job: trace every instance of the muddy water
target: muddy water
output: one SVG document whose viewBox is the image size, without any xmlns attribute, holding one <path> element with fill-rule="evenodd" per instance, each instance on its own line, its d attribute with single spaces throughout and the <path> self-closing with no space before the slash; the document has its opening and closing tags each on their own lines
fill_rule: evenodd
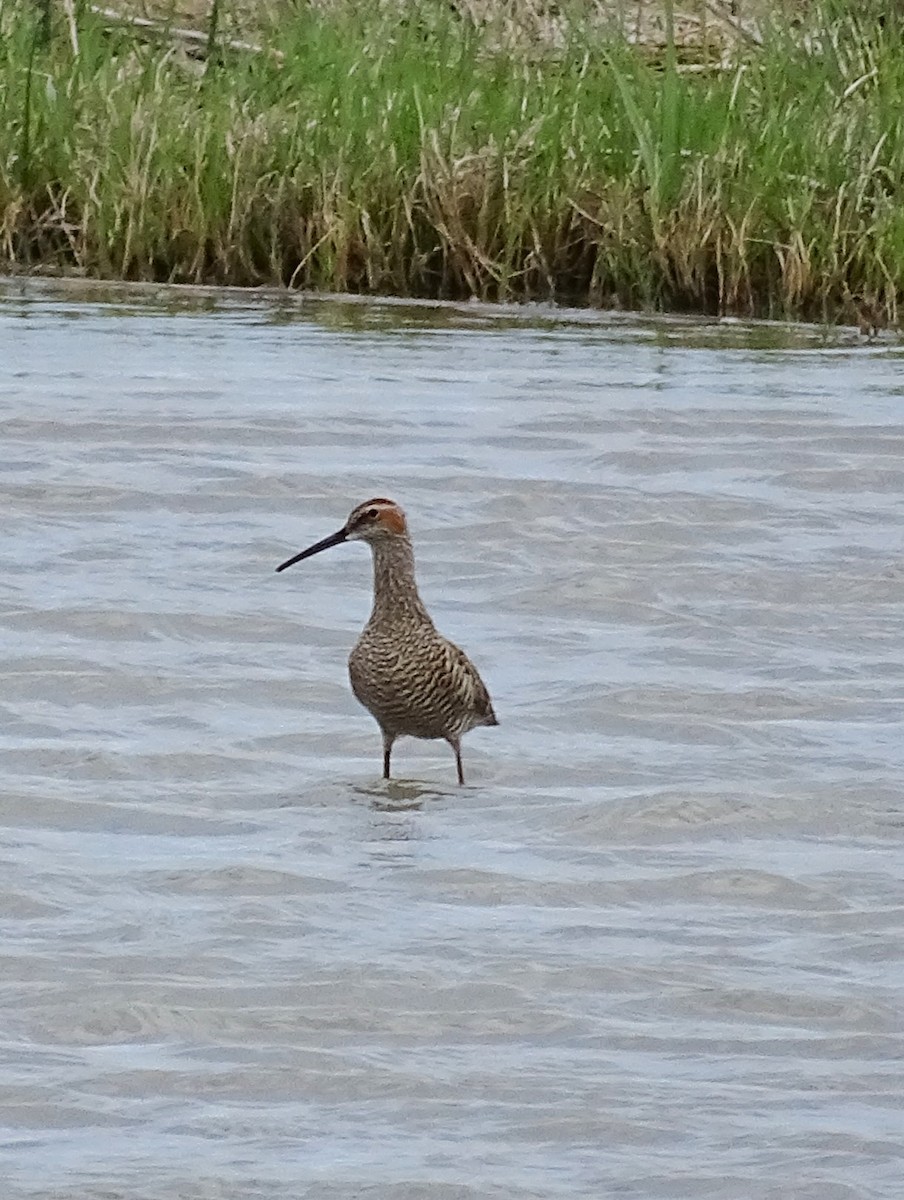
<svg viewBox="0 0 904 1200">
<path fill-rule="evenodd" d="M 647 1200 L 899 1200 L 904 1176 L 904 638 L 904 389 L 900 351 L 810 330 L 187 293 L 108 291 L 6 283 L 0 290 L 0 784 L 0 1166 L 4 1199 L 463 1200 L 617 1196 Z M 442 630 L 466 647 L 488 680 L 502 724 L 465 738 L 465 790 L 442 743 L 399 743 L 391 785 L 380 780 L 378 730 L 347 690 L 344 659 L 369 609 L 370 566 L 365 548 L 348 544 L 276 576 L 277 562 L 338 527 L 352 503 L 391 494 L 409 510 L 423 593 Z"/>
</svg>

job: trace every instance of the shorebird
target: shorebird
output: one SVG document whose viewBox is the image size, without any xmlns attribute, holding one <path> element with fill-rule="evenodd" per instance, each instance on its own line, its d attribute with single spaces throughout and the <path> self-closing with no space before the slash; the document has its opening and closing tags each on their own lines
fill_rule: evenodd
<svg viewBox="0 0 904 1200">
<path fill-rule="evenodd" d="M 404 511 L 390 499 L 374 498 L 354 508 L 342 528 L 285 561 L 275 569 L 280 572 L 302 560 L 346 541 L 363 540 L 371 547 L 374 570 L 373 611 L 348 660 L 351 687 L 358 701 L 371 712 L 380 727 L 383 744 L 383 778 L 390 779 L 390 758 L 394 741 L 401 736 L 446 740 L 454 751 L 459 785 L 464 784 L 460 744 L 463 734 L 478 726 L 494 726 L 498 724 L 486 686 L 466 654 L 438 632 L 419 595 L 415 577 L 413 550 Z"/>
</svg>

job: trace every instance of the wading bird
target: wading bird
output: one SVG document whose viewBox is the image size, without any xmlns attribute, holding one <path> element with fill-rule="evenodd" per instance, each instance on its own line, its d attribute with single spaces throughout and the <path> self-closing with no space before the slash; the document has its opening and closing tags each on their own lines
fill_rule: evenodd
<svg viewBox="0 0 904 1200">
<path fill-rule="evenodd" d="M 498 724 L 486 686 L 466 654 L 437 631 L 419 595 L 415 578 L 413 550 L 404 511 L 390 499 L 374 498 L 354 508 L 342 529 L 288 559 L 275 569 L 279 571 L 345 541 L 363 540 L 371 547 L 374 569 L 373 612 L 349 657 L 349 675 L 354 696 L 370 711 L 381 729 L 383 744 L 383 778 L 390 779 L 390 758 L 394 741 L 401 736 L 446 740 L 455 753 L 459 785 L 464 783 L 460 744 L 463 735 L 477 726 L 494 726 Z"/>
</svg>

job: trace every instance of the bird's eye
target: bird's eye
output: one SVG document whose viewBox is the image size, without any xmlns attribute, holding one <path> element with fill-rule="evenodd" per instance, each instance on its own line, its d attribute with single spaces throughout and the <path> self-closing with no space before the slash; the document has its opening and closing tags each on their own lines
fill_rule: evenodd
<svg viewBox="0 0 904 1200">
<path fill-rule="evenodd" d="M 366 511 L 365 516 L 370 519 L 375 519 L 378 515 L 378 510 L 375 508 L 370 508 Z"/>
</svg>

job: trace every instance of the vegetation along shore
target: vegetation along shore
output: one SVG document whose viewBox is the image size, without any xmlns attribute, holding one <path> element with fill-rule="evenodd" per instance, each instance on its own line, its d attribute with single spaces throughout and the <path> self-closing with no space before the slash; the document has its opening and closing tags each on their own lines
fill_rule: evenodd
<svg viewBox="0 0 904 1200">
<path fill-rule="evenodd" d="M 898 320 L 904 277 L 904 19 L 895 6 L 835 0 L 798 6 L 793 21 L 761 5 L 750 17 L 741 4 L 657 5 L 642 34 L 629 23 L 639 4 L 448 3 L 444 0 L 285 0 L 249 14 L 227 1 L 167 17 L 69 0 L 0 0 L 0 270 L 79 272 L 101 278 L 258 285 L 406 296 L 536 301 L 857 322 L 866 330 Z"/>
</svg>

